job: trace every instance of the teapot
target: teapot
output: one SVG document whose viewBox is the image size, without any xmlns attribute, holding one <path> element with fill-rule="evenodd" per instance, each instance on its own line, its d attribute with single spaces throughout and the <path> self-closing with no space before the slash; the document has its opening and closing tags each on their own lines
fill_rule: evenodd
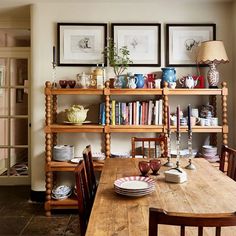
<svg viewBox="0 0 236 236">
<path fill-rule="evenodd" d="M 85 120 L 87 116 L 87 113 L 89 109 L 83 109 L 85 108 L 81 105 L 74 105 L 69 108 L 70 109 L 65 109 L 65 110 L 67 117 L 68 121 L 72 123 L 75 123 L 82 124 Z"/>
<path fill-rule="evenodd" d="M 183 77 L 180 79 L 179 78 L 179 82 L 182 86 L 183 87 L 189 88 L 189 89 L 193 88 L 197 85 L 198 79 L 198 77 L 195 81 L 194 78 L 192 76 L 188 75 L 189 76 Z"/>
<path fill-rule="evenodd" d="M 80 88 L 88 88 L 89 86 L 89 75 L 86 75 L 85 72 L 80 73 L 82 74 L 77 74 L 77 78 L 78 84 Z"/>
</svg>

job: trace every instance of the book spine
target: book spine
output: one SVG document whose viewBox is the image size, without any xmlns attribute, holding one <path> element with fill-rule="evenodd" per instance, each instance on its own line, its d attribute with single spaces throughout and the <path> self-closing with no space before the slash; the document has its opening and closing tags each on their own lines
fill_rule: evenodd
<svg viewBox="0 0 236 236">
<path fill-rule="evenodd" d="M 111 124 L 114 125 L 115 125 L 115 102 L 116 104 L 115 100 L 112 100 L 112 116 L 111 114 L 112 119 Z"/>
</svg>

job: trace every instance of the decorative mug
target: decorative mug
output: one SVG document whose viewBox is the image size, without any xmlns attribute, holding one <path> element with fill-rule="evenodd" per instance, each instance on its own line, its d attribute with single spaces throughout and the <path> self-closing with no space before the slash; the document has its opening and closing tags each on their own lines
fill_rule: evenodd
<svg viewBox="0 0 236 236">
<path fill-rule="evenodd" d="M 211 120 L 211 126 L 218 126 L 218 118 L 216 117 L 212 117 Z"/>
<path fill-rule="evenodd" d="M 191 111 L 191 115 L 194 117 L 199 117 L 199 112 L 198 108 L 192 108 Z"/>
<path fill-rule="evenodd" d="M 196 126 L 194 125 L 200 124 L 200 120 L 202 120 L 198 117 L 192 116 L 190 118 L 191 122 L 191 126 Z"/>
<path fill-rule="evenodd" d="M 155 88 L 161 88 L 161 79 L 155 79 L 154 84 L 155 82 Z"/>
</svg>

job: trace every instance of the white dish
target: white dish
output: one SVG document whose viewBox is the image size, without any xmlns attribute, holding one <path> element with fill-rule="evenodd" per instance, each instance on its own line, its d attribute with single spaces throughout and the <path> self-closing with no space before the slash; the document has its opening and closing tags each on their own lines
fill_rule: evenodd
<svg viewBox="0 0 236 236">
<path fill-rule="evenodd" d="M 77 164 L 84 159 L 82 158 L 84 157 L 77 157 L 75 158 L 74 158 L 70 160 L 72 163 L 76 163 Z"/>
<path fill-rule="evenodd" d="M 64 121 L 64 123 L 72 125 L 79 125 L 88 124 L 92 122 L 90 121 L 85 121 L 81 123 L 77 123 L 68 121 Z"/>
<path fill-rule="evenodd" d="M 152 188 L 154 186 L 155 182 L 154 180 L 148 177 L 138 176 L 129 176 L 131 177 L 126 177 L 118 179 L 114 182 L 114 186 L 124 190 L 144 190 Z"/>
<path fill-rule="evenodd" d="M 55 187 L 52 191 L 53 194 L 56 195 L 65 195 L 69 194 L 70 191 L 71 193 L 71 187 L 64 185 L 60 185 L 62 186 Z"/>
<path fill-rule="evenodd" d="M 52 194 L 52 198 L 56 200 L 62 200 L 67 198 L 72 194 L 71 190 L 67 195 L 56 195 Z"/>
</svg>

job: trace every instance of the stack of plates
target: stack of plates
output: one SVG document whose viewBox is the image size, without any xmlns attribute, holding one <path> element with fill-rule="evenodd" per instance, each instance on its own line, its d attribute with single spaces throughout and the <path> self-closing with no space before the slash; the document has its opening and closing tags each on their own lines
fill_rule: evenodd
<svg viewBox="0 0 236 236">
<path fill-rule="evenodd" d="M 202 151 L 203 157 L 207 159 L 208 161 L 213 162 L 218 161 L 219 159 L 219 155 L 217 155 L 217 147 L 208 145 L 204 145 L 203 147 L 202 145 Z"/>
<path fill-rule="evenodd" d="M 114 188 L 116 193 L 127 196 L 138 197 L 146 195 L 152 193 L 155 189 L 155 181 L 152 179 L 148 177 L 138 176 L 129 176 L 131 177 L 126 177 L 118 179 L 114 182 Z"/>
<path fill-rule="evenodd" d="M 52 198 L 58 200 L 62 200 L 67 198 L 72 194 L 72 190 L 71 187 L 64 185 L 60 185 L 62 186 L 55 187 L 52 191 Z"/>
</svg>

